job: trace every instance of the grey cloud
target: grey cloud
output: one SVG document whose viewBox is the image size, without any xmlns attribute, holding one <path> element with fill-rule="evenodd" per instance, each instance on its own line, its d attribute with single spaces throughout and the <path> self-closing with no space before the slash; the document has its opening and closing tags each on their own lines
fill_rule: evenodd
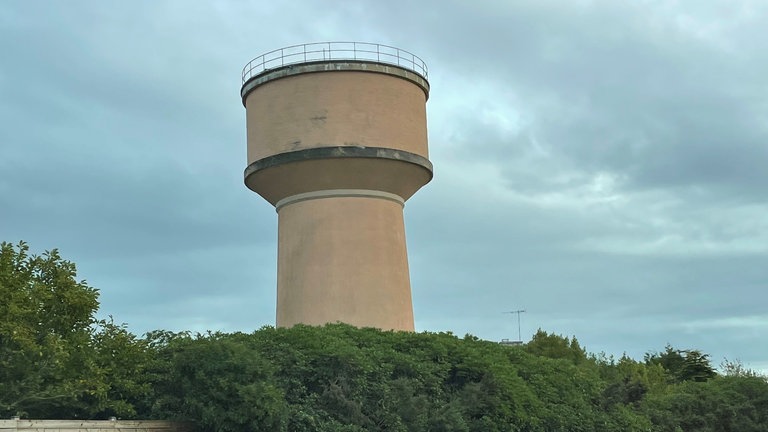
<svg viewBox="0 0 768 432">
<path fill-rule="evenodd" d="M 494 156 L 494 147 L 513 147 L 534 136 L 541 146 L 586 172 L 604 170 L 628 176 L 627 188 L 683 187 L 704 183 L 721 188 L 718 197 L 729 196 L 738 188 L 743 199 L 763 200 L 768 178 L 759 163 L 767 156 L 766 128 L 754 128 L 766 116 L 766 79 L 757 72 L 766 66 L 765 42 L 747 36 L 759 30 L 762 9 L 713 41 L 680 24 L 682 11 L 669 11 L 659 2 L 633 5 L 604 2 L 577 4 L 531 2 L 510 4 L 494 3 L 492 15 L 484 7 L 466 8 L 460 3 L 449 3 L 440 23 L 429 29 L 439 32 L 428 39 L 426 50 L 438 59 L 432 70 L 442 67 L 473 80 L 492 79 L 501 98 L 505 93 L 516 96 L 508 108 L 523 113 L 532 121 L 521 129 L 517 138 L 487 142 L 473 157 Z M 710 21 L 739 18 L 706 14 L 699 26 L 706 26 Z M 469 112 L 481 107 L 467 106 Z"/>
<path fill-rule="evenodd" d="M 0 199 L 2 240 L 26 239 L 36 249 L 56 247 L 78 264 L 82 276 L 102 291 L 102 309 L 139 332 L 155 328 L 248 330 L 274 321 L 276 215 L 273 208 L 242 186 L 245 146 L 244 111 L 238 99 L 240 69 L 251 57 L 282 46 L 322 40 L 365 40 L 401 46 L 423 57 L 430 67 L 429 134 L 436 179 L 406 204 L 406 219 L 417 328 L 469 332 L 490 339 L 516 336 L 516 324 L 503 310 L 523 308 L 523 338 L 539 328 L 577 336 L 591 350 L 635 354 L 673 344 L 759 364 L 768 362 L 755 322 L 763 316 L 767 227 L 764 222 L 766 190 L 766 66 L 765 6 L 758 2 L 553 2 L 340 2 L 279 4 L 157 2 L 113 4 L 76 2 L 10 3 L 0 9 L 0 46 L 6 57 L 0 72 Z"/>
</svg>

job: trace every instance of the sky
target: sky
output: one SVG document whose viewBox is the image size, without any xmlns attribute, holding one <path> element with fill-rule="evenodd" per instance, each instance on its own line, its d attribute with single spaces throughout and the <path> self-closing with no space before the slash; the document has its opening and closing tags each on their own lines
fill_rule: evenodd
<svg viewBox="0 0 768 432">
<path fill-rule="evenodd" d="M 275 322 L 277 216 L 273 207 L 242 184 L 246 163 L 245 112 L 239 97 L 241 68 L 255 56 L 284 46 L 321 41 L 361 41 L 393 45 L 415 53 L 428 64 L 431 92 L 427 106 L 430 153 L 435 178 L 406 203 L 405 217 L 417 331 L 469 333 L 488 340 L 517 339 L 517 316 L 503 312 L 523 309 L 520 332 L 524 341 L 540 329 L 576 338 L 589 352 L 638 358 L 667 346 L 708 352 L 715 367 L 727 358 L 768 373 L 768 25 L 768 4 L 762 0 L 703 0 L 358 1 L 78 1 L 10 0 L 0 5 L 0 241 L 27 241 L 35 254 L 54 248 L 78 266 L 78 276 L 100 291 L 100 316 L 111 315 L 138 335 L 152 329 L 250 331 Z"/>
</svg>

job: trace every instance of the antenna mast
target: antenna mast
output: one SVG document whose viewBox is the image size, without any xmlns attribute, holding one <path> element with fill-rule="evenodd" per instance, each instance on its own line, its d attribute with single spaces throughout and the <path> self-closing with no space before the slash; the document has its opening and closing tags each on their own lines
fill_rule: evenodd
<svg viewBox="0 0 768 432">
<path fill-rule="evenodd" d="M 521 313 L 525 313 L 527 311 L 525 310 L 514 310 L 516 311 L 512 311 L 502 312 L 504 313 L 515 314 L 517 315 L 518 327 L 518 341 L 522 343 L 521 334 L 521 324 L 520 317 Z"/>
</svg>

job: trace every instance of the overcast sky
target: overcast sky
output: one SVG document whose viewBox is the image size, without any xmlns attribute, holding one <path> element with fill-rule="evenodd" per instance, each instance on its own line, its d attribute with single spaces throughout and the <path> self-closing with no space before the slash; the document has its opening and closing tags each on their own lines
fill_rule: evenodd
<svg viewBox="0 0 768 432">
<path fill-rule="evenodd" d="M 428 63 L 431 92 L 427 107 L 434 180 L 407 202 L 405 213 L 417 330 L 470 333 L 489 340 L 517 339 L 517 319 L 504 311 L 522 309 L 522 338 L 527 341 L 537 328 L 575 337 L 590 351 L 641 358 L 644 352 L 663 350 L 665 345 L 703 350 L 717 366 L 725 357 L 768 372 L 768 4 L 765 0 L 743 1 L 398 1 L 31 1 L 13 0 L 0 3 L 0 241 L 26 240 L 36 253 L 55 248 L 78 265 L 79 276 L 101 291 L 101 316 L 111 315 L 139 334 L 151 329 L 249 331 L 275 322 L 277 216 L 273 207 L 242 185 L 246 163 L 245 112 L 239 97 L 241 67 L 253 57 L 282 46 L 330 40 L 379 42 L 415 52 Z"/>
</svg>

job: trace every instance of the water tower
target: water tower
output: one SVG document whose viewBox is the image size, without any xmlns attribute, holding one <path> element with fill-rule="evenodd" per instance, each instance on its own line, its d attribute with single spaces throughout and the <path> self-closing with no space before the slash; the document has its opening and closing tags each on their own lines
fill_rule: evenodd
<svg viewBox="0 0 768 432">
<path fill-rule="evenodd" d="M 339 321 L 362 327 L 414 331 L 414 324 L 403 214 L 404 203 L 432 178 L 432 165 L 428 159 L 426 107 L 429 91 L 426 66 L 420 58 L 404 50 L 379 44 L 332 42 L 292 46 L 272 51 L 252 60 L 244 67 L 241 97 L 246 110 L 248 165 L 244 172 L 246 186 L 275 206 L 278 216 L 277 325 L 284 328 L 300 323 L 316 325 Z"/>
</svg>

